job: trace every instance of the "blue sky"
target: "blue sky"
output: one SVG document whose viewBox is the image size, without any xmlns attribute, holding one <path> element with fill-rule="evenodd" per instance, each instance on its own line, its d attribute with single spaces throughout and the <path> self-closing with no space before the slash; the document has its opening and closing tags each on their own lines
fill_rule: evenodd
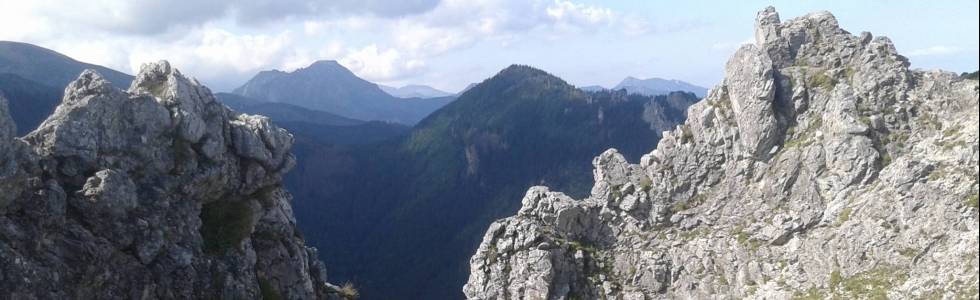
<svg viewBox="0 0 980 300">
<path fill-rule="evenodd" d="M 549 71 L 576 85 L 613 85 L 626 76 L 681 79 L 710 88 L 721 80 L 724 63 L 740 44 L 750 41 L 755 13 L 768 5 L 775 6 L 784 20 L 819 10 L 832 11 L 843 28 L 855 34 L 866 31 L 890 37 L 914 67 L 962 72 L 978 70 L 978 1 L 701 1 L 581 0 L 340 0 L 328 1 L 300 0 L 148 0 L 34 1 L 0 0 L 0 39 L 34 43 L 82 60 L 134 73 L 142 62 L 165 59 L 218 91 L 229 91 L 262 69 L 292 70 L 322 59 L 337 60 L 365 79 L 390 85 L 425 84 L 452 92 L 489 77 L 510 64 L 527 64 Z"/>
</svg>

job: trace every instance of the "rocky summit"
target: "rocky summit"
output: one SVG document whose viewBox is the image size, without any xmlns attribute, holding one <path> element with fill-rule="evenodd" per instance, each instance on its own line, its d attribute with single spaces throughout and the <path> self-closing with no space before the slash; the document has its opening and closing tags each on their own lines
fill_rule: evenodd
<svg viewBox="0 0 980 300">
<path fill-rule="evenodd" d="M 470 263 L 471 274 L 463 291 L 469 299 L 708 299 L 941 298 L 946 299 L 975 298 L 978 292 L 978 82 L 948 72 L 911 70 L 907 59 L 897 53 L 890 39 L 865 33 L 854 35 L 840 28 L 834 16 L 823 11 L 783 22 L 772 7 L 757 14 L 754 44 L 742 46 L 727 63 L 724 83 L 710 91 L 704 101 L 689 108 L 688 121 L 665 135 L 656 150 L 644 156 L 638 164 L 630 164 L 615 150 L 609 150 L 593 160 L 595 183 L 587 199 L 576 200 L 544 187 L 530 188 L 517 215 L 493 223 Z"/>
<path fill-rule="evenodd" d="M 306 247 L 295 225 L 288 192 L 282 188 L 281 177 L 296 164 L 290 152 L 293 136 L 262 117 L 236 113 L 215 100 L 208 88 L 188 78 L 165 62 L 144 65 L 127 91 L 119 90 L 95 71 L 86 71 L 66 88 L 61 105 L 40 127 L 23 138 L 16 138 L 5 100 L 0 96 L 0 285 L 0 299 L 328 299 L 340 297 L 340 289 L 326 283 L 325 269 L 313 248 Z"/>
</svg>

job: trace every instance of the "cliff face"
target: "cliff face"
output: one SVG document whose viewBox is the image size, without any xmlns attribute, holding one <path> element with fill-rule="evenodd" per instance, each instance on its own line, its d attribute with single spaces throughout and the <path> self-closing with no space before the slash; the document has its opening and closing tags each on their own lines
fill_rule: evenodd
<svg viewBox="0 0 980 300">
<path fill-rule="evenodd" d="M 145 65 L 128 90 L 120 91 L 94 71 L 86 71 L 66 88 L 63 102 L 39 128 L 22 139 L 15 139 L 4 99 L 0 99 L 0 239 L 0 298 L 27 299 L 253 299 L 278 296 L 285 299 L 309 299 L 334 297 L 336 289 L 326 283 L 324 266 L 316 258 L 316 250 L 306 246 L 295 227 L 289 194 L 281 187 L 281 177 L 296 164 L 290 151 L 293 139 L 289 133 L 271 124 L 266 118 L 235 113 L 216 101 L 209 90 L 193 80 L 188 80 L 166 62 Z"/>
<path fill-rule="evenodd" d="M 908 60 L 897 53 L 889 39 L 865 33 L 855 36 L 841 29 L 832 15 L 821 11 L 782 23 L 774 9 L 768 8 L 757 15 L 754 44 L 741 47 L 727 64 L 725 81 L 689 110 L 689 120 L 662 138 L 657 150 L 643 157 L 639 165 L 630 165 L 613 149 L 594 159 L 596 183 L 589 198 L 578 201 L 540 186 L 529 190 L 518 215 L 493 223 L 471 262 L 471 274 L 464 291 L 469 299 L 605 299 L 736 298 L 781 299 L 797 297 L 896 298 L 977 296 L 978 276 L 977 176 L 978 172 L 978 110 L 977 81 L 960 79 L 952 73 L 910 70 Z"/>
</svg>

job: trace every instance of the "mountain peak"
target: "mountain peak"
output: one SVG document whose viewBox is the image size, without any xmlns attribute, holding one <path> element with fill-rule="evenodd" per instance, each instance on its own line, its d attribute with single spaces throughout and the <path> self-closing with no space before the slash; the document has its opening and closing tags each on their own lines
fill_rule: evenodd
<svg viewBox="0 0 980 300">
<path fill-rule="evenodd" d="M 7 225 L 0 228 L 4 243 L 0 256 L 17 264 L 0 263 L 0 274 L 17 274 L 0 280 L 1 297 L 21 295 L 44 299 L 73 298 L 130 298 L 133 294 L 151 298 L 214 299 L 227 298 L 246 299 L 272 292 L 279 298 L 300 299 L 324 299 L 335 290 L 326 283 L 323 265 L 297 232 L 288 192 L 282 186 L 282 178 L 296 163 L 291 151 L 294 137 L 264 117 L 236 113 L 215 100 L 209 90 L 163 61 L 144 65 L 129 91 L 113 88 L 98 71 L 86 70 L 66 87 L 64 100 L 46 121 L 22 139 L 12 140 L 4 100 L 0 99 L 0 167 L 0 213 Z M 31 238 L 22 238 L 24 232 L 49 237 L 41 250 Z M 113 279 L 93 290 L 89 278 L 101 277 Z M 72 253 L 70 260 L 57 257 L 51 253 Z"/>
<path fill-rule="evenodd" d="M 321 67 L 327 67 L 334 68 L 338 67 L 346 69 L 346 68 L 337 61 L 335 60 L 318 60 L 311 64 L 308 68 Z"/>
<path fill-rule="evenodd" d="M 499 72 L 497 76 L 547 76 L 554 77 L 554 76 L 544 71 L 529 65 L 513 64 L 504 69 Z"/>
<path fill-rule="evenodd" d="M 470 92 L 478 90 L 509 91 L 526 88 L 537 90 L 541 90 L 542 87 L 548 89 L 567 89 L 572 90 L 576 89 L 562 79 L 547 72 L 527 65 L 514 64 L 502 70 L 492 77 L 466 90 L 462 95 L 466 95 Z"/>
<path fill-rule="evenodd" d="M 977 211 L 977 83 L 948 72 L 908 70 L 908 60 L 897 54 L 890 40 L 865 33 L 855 36 L 841 29 L 833 15 L 821 11 L 783 22 L 771 6 L 758 13 L 755 44 L 742 46 L 726 63 L 724 81 L 690 109 L 686 123 L 665 134 L 655 149 L 632 165 L 613 149 L 593 159 L 595 182 L 590 197 L 581 201 L 537 187 L 528 191 L 517 215 L 491 225 L 471 262 L 469 282 L 463 289 L 469 299 L 522 298 L 532 291 L 546 294 L 558 290 L 568 298 L 669 298 L 696 299 L 726 296 L 733 298 L 788 298 L 801 295 L 812 298 L 869 298 L 873 295 L 975 295 L 976 268 L 976 249 L 966 250 L 961 246 L 978 244 Z M 523 238 L 537 242 L 511 247 L 513 240 Z M 965 266 L 962 272 L 948 272 L 948 266 Z M 509 268 L 528 265 L 545 266 L 538 269 Z M 776 262 L 770 267 L 759 267 L 761 261 Z M 935 286 L 931 282 L 964 283 Z M 548 278 L 529 283 L 525 278 Z M 867 287 L 867 280 L 883 283 Z M 718 252 L 733 259 L 718 259 Z M 938 217 L 954 221 L 936 223 Z"/>
</svg>

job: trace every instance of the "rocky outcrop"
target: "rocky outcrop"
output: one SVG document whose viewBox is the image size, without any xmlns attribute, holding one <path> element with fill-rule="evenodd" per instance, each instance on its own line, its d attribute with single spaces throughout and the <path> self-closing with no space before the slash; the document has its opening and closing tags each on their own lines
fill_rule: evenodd
<svg viewBox="0 0 980 300">
<path fill-rule="evenodd" d="M 594 160 L 596 184 L 588 198 L 578 201 L 538 186 L 529 190 L 518 215 L 493 223 L 471 262 L 471 274 L 464 291 L 469 299 L 642 299 L 939 298 L 976 297 L 978 282 L 978 106 L 977 81 L 961 79 L 947 72 L 910 70 L 908 60 L 897 53 L 889 39 L 865 33 L 855 36 L 841 29 L 832 15 L 823 11 L 783 22 L 773 8 L 766 8 L 756 20 L 756 43 L 739 49 L 726 67 L 726 79 L 688 112 L 688 121 L 663 137 L 656 150 L 643 157 L 638 165 L 629 164 L 613 149 Z"/>
<path fill-rule="evenodd" d="M 165 62 L 144 65 L 128 91 L 118 90 L 95 71 L 86 71 L 66 88 L 63 102 L 39 128 L 22 139 L 12 138 L 12 125 L 0 97 L 0 231 L 0 298 L 25 299 L 324 299 L 337 297 L 335 287 L 326 284 L 325 267 L 317 260 L 316 249 L 306 247 L 295 225 L 289 202 L 291 195 L 282 188 L 281 177 L 295 165 L 291 150 L 293 136 L 262 117 L 239 114 L 218 103 L 207 88 L 188 78 Z"/>
</svg>

